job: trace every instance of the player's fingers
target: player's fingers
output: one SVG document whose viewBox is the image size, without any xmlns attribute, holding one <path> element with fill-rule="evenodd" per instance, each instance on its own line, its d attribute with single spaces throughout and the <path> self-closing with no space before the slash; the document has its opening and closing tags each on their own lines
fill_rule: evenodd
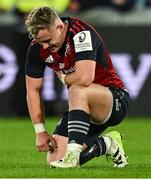
<svg viewBox="0 0 151 180">
<path fill-rule="evenodd" d="M 48 152 L 49 150 L 49 146 L 50 145 L 46 144 L 42 146 L 41 150 L 44 152 Z"/>
<path fill-rule="evenodd" d="M 53 142 L 49 142 L 49 150 L 52 154 L 54 152 L 55 148 L 52 143 Z"/>
<path fill-rule="evenodd" d="M 46 145 L 45 146 L 45 150 L 46 152 L 51 151 L 51 152 L 55 149 L 48 144 Z"/>
<path fill-rule="evenodd" d="M 49 150 L 52 154 L 54 151 L 54 146 L 53 148 L 50 144 L 49 146 Z"/>
<path fill-rule="evenodd" d="M 58 148 L 56 140 L 51 136 L 50 137 L 50 142 L 52 143 L 48 144 L 55 148 Z"/>
<path fill-rule="evenodd" d="M 47 145 L 48 146 L 44 145 L 40 145 L 42 146 L 37 146 L 37 151 L 42 152 L 48 152 L 49 150 L 49 146 Z"/>
</svg>

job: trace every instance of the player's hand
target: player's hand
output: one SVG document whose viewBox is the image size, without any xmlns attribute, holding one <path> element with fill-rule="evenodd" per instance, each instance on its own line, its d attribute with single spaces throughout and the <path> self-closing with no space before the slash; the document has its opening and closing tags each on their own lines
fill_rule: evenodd
<svg viewBox="0 0 151 180">
<path fill-rule="evenodd" d="M 36 134 L 36 147 L 38 151 L 46 152 L 50 151 L 52 152 L 57 148 L 57 144 L 54 138 L 45 131 L 46 132 L 43 132 Z"/>
</svg>

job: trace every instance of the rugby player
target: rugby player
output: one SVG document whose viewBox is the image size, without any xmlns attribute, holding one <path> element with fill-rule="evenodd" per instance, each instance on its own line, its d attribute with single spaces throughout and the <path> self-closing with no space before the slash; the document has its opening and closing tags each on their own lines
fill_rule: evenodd
<svg viewBox="0 0 151 180">
<path fill-rule="evenodd" d="M 30 116 L 36 132 L 36 145 L 38 151 L 47 151 L 47 160 L 50 167 L 63 168 L 67 168 L 76 167 L 85 163 L 94 157 L 103 155 L 110 156 L 113 161 L 115 167 L 124 167 L 127 163 L 127 159 L 123 147 L 121 137 L 119 132 L 115 131 L 100 136 L 108 127 L 118 125 L 124 118 L 127 112 L 129 105 L 129 95 L 123 83 L 117 74 L 113 66 L 106 46 L 98 32 L 89 24 L 83 20 L 71 17 L 59 17 L 57 13 L 50 7 L 40 7 L 32 10 L 26 20 L 26 24 L 29 35 L 33 40 L 29 46 L 27 54 L 26 68 L 25 69 L 26 78 L 27 100 Z M 41 91 L 43 80 L 44 71 L 46 66 L 54 70 L 60 80 L 67 85 L 68 91 L 68 103 L 69 107 L 63 115 L 61 120 L 56 127 L 52 136 L 47 132 L 44 126 L 45 119 L 43 102 L 41 96 Z"/>
</svg>

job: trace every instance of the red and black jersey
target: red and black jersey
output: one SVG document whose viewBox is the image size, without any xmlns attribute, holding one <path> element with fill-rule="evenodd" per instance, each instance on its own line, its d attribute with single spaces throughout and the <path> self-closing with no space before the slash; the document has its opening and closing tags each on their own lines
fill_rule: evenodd
<svg viewBox="0 0 151 180">
<path fill-rule="evenodd" d="M 68 21 L 68 28 L 66 36 L 64 43 L 59 51 L 55 53 L 50 52 L 48 49 L 44 50 L 39 43 L 33 41 L 28 48 L 26 65 L 25 72 L 27 75 L 35 78 L 39 78 L 43 77 L 44 71 L 46 66 L 47 66 L 55 71 L 59 71 L 65 74 L 71 73 L 75 71 L 75 61 L 88 60 L 96 61 L 96 66 L 94 83 L 100 84 L 109 87 L 118 87 L 123 89 L 124 85 L 118 76 L 113 66 L 107 49 L 105 44 L 100 36 L 93 27 L 86 22 L 82 20 L 75 18 L 68 17 L 60 18 L 64 21 Z"/>
</svg>

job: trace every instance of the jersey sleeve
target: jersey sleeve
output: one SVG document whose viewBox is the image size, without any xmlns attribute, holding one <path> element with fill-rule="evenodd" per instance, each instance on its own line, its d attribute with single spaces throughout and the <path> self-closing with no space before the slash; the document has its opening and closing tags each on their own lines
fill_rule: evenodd
<svg viewBox="0 0 151 180">
<path fill-rule="evenodd" d="M 25 74 L 31 77 L 35 78 L 39 78 L 43 77 L 46 64 L 45 66 L 45 64 L 41 59 L 39 55 L 39 53 L 40 47 L 37 45 L 29 45 L 28 51 L 27 52 L 26 61 L 25 70 Z"/>
<path fill-rule="evenodd" d="M 92 60 L 96 61 L 97 53 L 98 48 L 101 42 L 98 36 L 95 31 L 88 29 L 90 30 L 86 30 L 78 32 L 73 38 L 74 47 L 75 53 L 75 61 L 84 60 Z"/>
</svg>

